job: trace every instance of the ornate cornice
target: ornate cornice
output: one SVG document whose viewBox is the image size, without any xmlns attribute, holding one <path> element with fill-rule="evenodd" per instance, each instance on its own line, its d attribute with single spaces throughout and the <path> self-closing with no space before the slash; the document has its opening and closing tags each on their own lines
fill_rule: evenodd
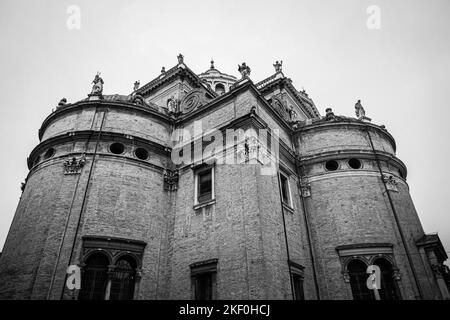
<svg viewBox="0 0 450 320">
<path fill-rule="evenodd" d="M 53 120 L 60 116 L 70 112 L 76 111 L 85 107 L 89 107 L 103 109 L 122 109 L 131 110 L 144 113 L 152 116 L 160 120 L 170 124 L 172 120 L 169 116 L 151 108 L 129 102 L 120 102 L 104 100 L 98 100 L 94 101 L 80 101 L 73 104 L 67 104 L 63 107 L 52 112 L 43 122 L 39 131 L 39 140 L 41 141 L 46 128 Z"/>
<path fill-rule="evenodd" d="M 303 132 L 314 130 L 327 130 L 334 127 L 351 126 L 357 127 L 360 129 L 370 128 L 372 130 L 386 137 L 392 145 L 394 152 L 396 151 L 396 145 L 395 140 L 391 134 L 382 126 L 379 126 L 374 124 L 361 121 L 356 119 L 344 117 L 339 117 L 339 120 L 335 121 L 327 121 L 324 119 L 308 121 L 303 121 L 304 124 L 297 127 L 294 131 L 293 136 L 297 136 Z"/>
</svg>

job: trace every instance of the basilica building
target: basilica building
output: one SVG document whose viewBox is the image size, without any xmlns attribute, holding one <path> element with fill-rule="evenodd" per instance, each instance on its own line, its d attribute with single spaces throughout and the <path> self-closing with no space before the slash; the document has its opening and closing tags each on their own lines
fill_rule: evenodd
<svg viewBox="0 0 450 320">
<path fill-rule="evenodd" d="M 252 81 L 250 65 L 238 64 L 239 77 L 220 72 L 212 60 L 208 71 L 198 74 L 190 69 L 180 53 L 175 65 L 142 86 L 137 80 L 130 94 L 103 94 L 107 84 L 99 73 L 94 78 L 91 92 L 81 100 L 72 102 L 62 99 L 39 128 L 39 142 L 27 159 L 29 173 L 22 187 L 22 194 L 0 260 L 0 299 L 106 299 L 247 299 L 350 300 L 449 299 L 449 270 L 444 264 L 447 254 L 437 234 L 425 234 L 409 193 L 406 165 L 396 156 L 396 142 L 386 127 L 372 123 L 360 100 L 348 108 L 353 117 L 337 115 L 329 108 L 321 115 L 307 92 L 297 90 L 285 72 L 281 61 L 275 61 L 273 74 L 259 82 Z"/>
</svg>

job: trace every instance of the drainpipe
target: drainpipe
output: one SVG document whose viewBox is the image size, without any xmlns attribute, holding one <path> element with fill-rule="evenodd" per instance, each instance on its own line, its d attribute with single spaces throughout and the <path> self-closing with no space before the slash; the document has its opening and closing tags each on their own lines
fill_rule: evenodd
<svg viewBox="0 0 450 320">
<path fill-rule="evenodd" d="M 385 182 L 383 178 L 383 174 L 380 162 L 376 153 L 372 139 L 367 125 L 364 125 L 366 131 L 371 145 L 372 151 L 374 155 L 384 188 L 388 197 L 390 205 L 401 239 L 411 269 L 415 283 L 417 287 L 420 299 L 423 299 L 423 295 L 418 279 L 416 271 L 414 267 L 410 253 L 404 236 L 394 204 L 389 191 Z"/>
<path fill-rule="evenodd" d="M 303 194 L 300 187 L 300 201 L 302 206 L 306 232 L 308 240 L 308 246 L 311 259 L 312 270 L 313 272 L 313 277 L 315 288 L 317 300 L 321 300 L 317 276 L 317 272 L 315 266 L 315 256 L 314 251 L 312 246 L 312 242 L 310 233 L 308 217 L 308 213 L 305 201 L 303 198 Z M 297 177 L 300 185 L 301 182 L 301 175 L 299 171 L 300 163 L 300 161 L 297 156 L 295 157 L 296 161 L 296 165 L 295 165 Z"/>
<path fill-rule="evenodd" d="M 99 143 L 103 128 L 104 123 L 108 109 L 105 108 L 105 110 L 103 113 L 102 120 L 98 134 L 95 147 L 89 172 L 83 197 L 82 203 L 74 236 L 68 266 L 70 266 L 72 261 L 73 256 L 77 237 L 82 219 L 83 213 L 85 207 L 86 199 L 89 187 L 89 183 L 90 183 L 98 148 Z M 61 293 L 60 299 L 62 300 L 64 296 L 65 287 L 67 279 L 67 275 L 66 273 Z M 88 144 L 86 147 L 86 152 L 87 150 Z"/>
</svg>

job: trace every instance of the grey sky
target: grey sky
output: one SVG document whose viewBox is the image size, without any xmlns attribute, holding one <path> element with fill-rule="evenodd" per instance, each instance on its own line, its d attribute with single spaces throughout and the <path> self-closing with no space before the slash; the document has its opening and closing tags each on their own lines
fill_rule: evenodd
<svg viewBox="0 0 450 320">
<path fill-rule="evenodd" d="M 397 141 L 397 155 L 408 166 L 408 181 L 413 199 L 426 232 L 439 232 L 446 250 L 450 252 L 450 196 L 448 187 L 450 172 L 444 164 L 450 157 L 450 136 L 448 95 L 450 80 L 450 1 L 382 1 L 378 0 L 318 1 L 166 1 L 12 1 L 0 0 L 0 135 L 2 150 L 0 165 L 2 169 L 0 217 L 0 248 L 2 248 L 21 193 L 20 185 L 27 173 L 26 158 L 38 142 L 37 132 L 42 122 L 63 96 L 72 102 L 85 98 L 90 91 L 92 79 L 97 71 L 102 71 L 105 94 L 130 94 L 135 80 L 141 80 L 141 86 L 159 74 L 162 66 L 169 68 L 176 64 L 176 55 L 183 52 L 187 66 L 199 73 L 208 69 L 211 57 L 220 71 L 237 75 L 237 64 L 245 61 L 252 69 L 251 79 L 256 82 L 274 73 L 273 64 L 275 60 L 283 60 L 283 70 L 298 89 L 305 88 L 323 115 L 326 107 L 332 107 L 336 114 L 354 116 L 354 102 L 360 98 L 367 114 L 377 124 L 384 124 Z M 366 12 L 368 5 L 377 5 L 381 10 L 381 30 L 369 30 L 365 24 L 369 16 Z M 77 5 L 81 10 L 81 30 L 69 30 L 66 25 L 69 15 L 66 11 L 69 5 Z"/>
</svg>

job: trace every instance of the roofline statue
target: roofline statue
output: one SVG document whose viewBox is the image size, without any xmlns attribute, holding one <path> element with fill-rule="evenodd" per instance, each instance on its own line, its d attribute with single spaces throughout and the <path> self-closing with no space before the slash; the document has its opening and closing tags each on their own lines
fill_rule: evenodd
<svg viewBox="0 0 450 320">
<path fill-rule="evenodd" d="M 103 89 L 104 80 L 100 77 L 100 72 L 97 72 L 97 73 L 93 81 L 91 82 L 95 85 L 93 85 L 91 95 L 102 95 Z"/>
<path fill-rule="evenodd" d="M 250 76 L 251 70 L 249 66 L 248 67 L 244 61 L 241 66 L 238 63 L 238 71 L 241 73 L 242 77 L 242 78 Z"/>
<path fill-rule="evenodd" d="M 283 62 L 282 59 L 279 63 L 279 61 L 274 62 L 276 63 L 274 64 L 273 65 L 275 69 L 276 73 L 281 72 L 282 72 L 282 66 Z"/>
<path fill-rule="evenodd" d="M 358 100 L 355 105 L 355 113 L 358 119 L 363 121 L 365 120 L 370 122 L 371 120 L 370 118 L 366 117 L 365 113 L 365 109 L 363 107 L 361 103 L 361 100 Z"/>
</svg>

